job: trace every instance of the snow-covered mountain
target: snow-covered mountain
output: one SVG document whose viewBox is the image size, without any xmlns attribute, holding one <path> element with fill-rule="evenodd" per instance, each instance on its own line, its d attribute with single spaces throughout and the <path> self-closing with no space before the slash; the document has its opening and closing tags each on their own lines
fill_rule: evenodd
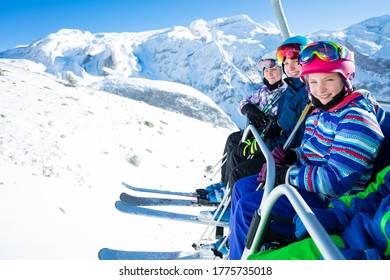
<svg viewBox="0 0 390 280">
<path fill-rule="evenodd" d="M 208 96 L 222 108 L 233 120 L 237 125 L 242 126 L 244 119 L 237 113 L 237 105 L 239 101 L 255 91 L 262 83 L 256 68 L 256 61 L 265 53 L 274 49 L 283 42 L 278 28 L 269 22 L 260 24 L 255 22 L 245 15 L 218 19 L 207 22 L 203 20 L 194 21 L 188 27 L 178 26 L 166 29 L 133 33 L 104 33 L 92 34 L 86 31 L 63 29 L 29 45 L 0 52 L 0 58 L 20 58 L 29 59 L 45 65 L 47 72 L 73 84 L 89 86 L 96 89 L 102 89 L 158 105 L 157 96 L 145 98 L 142 94 L 129 94 L 135 89 L 129 85 L 137 78 L 168 81 L 187 85 L 196 89 Z M 345 44 L 355 50 L 357 63 L 357 85 L 371 90 L 378 100 L 390 100 L 389 51 L 390 15 L 365 20 L 342 30 L 330 31 L 320 31 L 313 34 L 302 34 L 314 39 L 331 39 Z M 117 81 L 128 80 L 125 84 Z"/>
</svg>

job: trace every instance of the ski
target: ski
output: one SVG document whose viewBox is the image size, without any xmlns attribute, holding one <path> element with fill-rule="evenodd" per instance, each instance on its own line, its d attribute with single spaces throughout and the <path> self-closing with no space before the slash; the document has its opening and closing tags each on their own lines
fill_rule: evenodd
<svg viewBox="0 0 390 280">
<path fill-rule="evenodd" d="M 206 199 L 199 199 L 201 198 L 193 199 L 177 199 L 167 198 L 149 197 L 145 197 L 135 196 L 125 193 L 120 193 L 120 200 L 131 206 L 198 206 L 196 207 L 205 206 L 215 206 L 219 205 Z"/>
<path fill-rule="evenodd" d="M 194 251 L 161 251 L 131 251 L 117 250 L 108 248 L 104 248 L 99 251 L 98 256 L 100 260 L 191 260 L 198 259 L 196 260 L 207 259 L 212 259 L 214 256 L 212 252 Z"/>
<path fill-rule="evenodd" d="M 172 195 L 190 197 L 196 197 L 199 195 L 195 192 L 188 192 L 170 191 L 154 189 L 140 188 L 129 185 L 127 183 L 123 182 L 122 183 L 123 185 L 129 189 L 135 191 L 139 192 L 143 192 L 159 194 Z"/>
<path fill-rule="evenodd" d="M 188 222 L 200 224 L 204 224 L 208 225 L 210 220 L 203 220 L 199 219 L 199 217 L 194 215 L 171 212 L 166 211 L 147 208 L 129 205 L 122 201 L 117 201 L 115 204 L 116 209 L 124 213 L 143 216 L 159 218 L 167 219 L 172 220 Z M 214 222 L 219 226 L 228 227 L 230 223 L 226 222 Z"/>
</svg>

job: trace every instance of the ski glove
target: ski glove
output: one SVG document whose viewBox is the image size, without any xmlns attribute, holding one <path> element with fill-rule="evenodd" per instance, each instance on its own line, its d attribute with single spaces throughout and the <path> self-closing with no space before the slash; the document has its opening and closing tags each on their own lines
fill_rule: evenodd
<svg viewBox="0 0 390 280">
<path fill-rule="evenodd" d="M 266 178 L 267 164 L 266 162 L 265 162 L 262 167 L 260 173 L 259 171 L 259 175 L 257 179 L 258 182 L 265 182 Z"/>
<path fill-rule="evenodd" d="M 285 152 L 282 147 L 278 146 L 271 152 L 271 153 L 274 159 L 274 160 L 276 167 L 276 177 L 278 176 L 278 165 L 280 168 L 280 166 L 285 164 L 290 165 L 294 164 L 297 160 L 297 155 L 295 151 L 291 149 L 286 150 Z M 264 182 L 266 177 L 267 165 L 268 164 L 264 163 L 257 179 L 258 182 Z M 287 167 L 285 172 L 284 175 L 286 174 L 288 167 Z M 278 178 L 275 179 L 278 180 Z M 283 183 L 285 183 L 284 180 Z"/>
<path fill-rule="evenodd" d="M 286 182 L 286 175 L 289 168 L 289 166 L 287 165 L 279 165 L 275 166 L 276 170 L 275 171 L 275 185 L 285 184 Z M 264 163 L 262 168 L 257 179 L 258 182 L 265 182 L 266 180 L 267 163 Z"/>
<path fill-rule="evenodd" d="M 278 165 L 286 164 L 290 165 L 294 164 L 297 160 L 297 155 L 295 151 L 291 149 L 287 149 L 285 152 L 282 147 L 278 146 L 272 151 L 272 154 L 274 158 L 275 164 Z"/>
<path fill-rule="evenodd" d="M 312 210 L 315 215 L 319 221 L 323 226 L 329 234 L 336 233 L 342 230 L 349 224 L 349 220 L 344 212 L 337 208 L 318 209 L 314 208 Z M 293 219 L 293 223 L 296 225 L 296 229 L 295 234 L 297 238 L 302 238 L 307 237 L 308 233 L 299 216 L 296 214 Z"/>
<path fill-rule="evenodd" d="M 268 117 L 255 105 L 251 103 L 244 105 L 243 107 L 241 111 L 242 111 L 243 115 L 245 115 L 260 133 L 263 131 L 266 126 L 268 121 Z"/>
<path fill-rule="evenodd" d="M 274 120 L 270 125 L 270 127 L 264 132 L 264 136 L 263 139 L 276 138 L 281 136 L 283 131 L 281 127 L 276 123 L 278 122 Z"/>
<path fill-rule="evenodd" d="M 247 159 L 249 156 L 254 155 L 261 155 L 262 153 L 262 152 L 256 140 L 257 139 L 248 139 L 243 142 L 240 143 L 237 149 L 237 151 L 240 157 Z"/>
</svg>

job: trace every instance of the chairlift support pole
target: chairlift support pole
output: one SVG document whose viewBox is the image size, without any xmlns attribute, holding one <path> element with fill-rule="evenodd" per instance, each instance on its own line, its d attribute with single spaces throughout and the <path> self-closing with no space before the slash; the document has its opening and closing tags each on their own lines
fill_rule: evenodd
<svg viewBox="0 0 390 280">
<path fill-rule="evenodd" d="M 282 34 L 283 40 L 290 38 L 290 32 L 285 15 L 283 9 L 281 2 L 281 0 L 271 0 L 271 3 L 275 17 L 277 21 Z"/>
</svg>

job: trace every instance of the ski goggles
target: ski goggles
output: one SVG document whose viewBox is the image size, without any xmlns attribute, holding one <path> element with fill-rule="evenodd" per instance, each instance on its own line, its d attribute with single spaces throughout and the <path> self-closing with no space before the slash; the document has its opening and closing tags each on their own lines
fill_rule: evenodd
<svg viewBox="0 0 390 280">
<path fill-rule="evenodd" d="M 258 70 L 262 72 L 264 68 L 271 69 L 272 69 L 279 65 L 278 64 L 276 60 L 269 58 L 271 59 L 266 58 L 268 59 L 263 59 L 259 60 L 258 65 Z"/>
<path fill-rule="evenodd" d="M 292 43 L 290 44 L 286 44 L 278 47 L 276 51 L 276 54 L 277 60 L 279 63 L 283 62 L 286 57 L 290 59 L 294 58 L 298 58 L 300 51 L 301 44 L 297 43 Z"/>
<path fill-rule="evenodd" d="M 327 62 L 331 62 L 335 61 L 339 59 L 344 59 L 349 60 L 353 62 L 354 60 L 354 53 L 345 47 L 330 41 L 321 41 L 317 42 L 310 43 L 303 47 L 300 52 L 299 59 L 299 63 L 303 65 L 310 63 L 313 59 L 315 55 L 323 61 Z"/>
</svg>

